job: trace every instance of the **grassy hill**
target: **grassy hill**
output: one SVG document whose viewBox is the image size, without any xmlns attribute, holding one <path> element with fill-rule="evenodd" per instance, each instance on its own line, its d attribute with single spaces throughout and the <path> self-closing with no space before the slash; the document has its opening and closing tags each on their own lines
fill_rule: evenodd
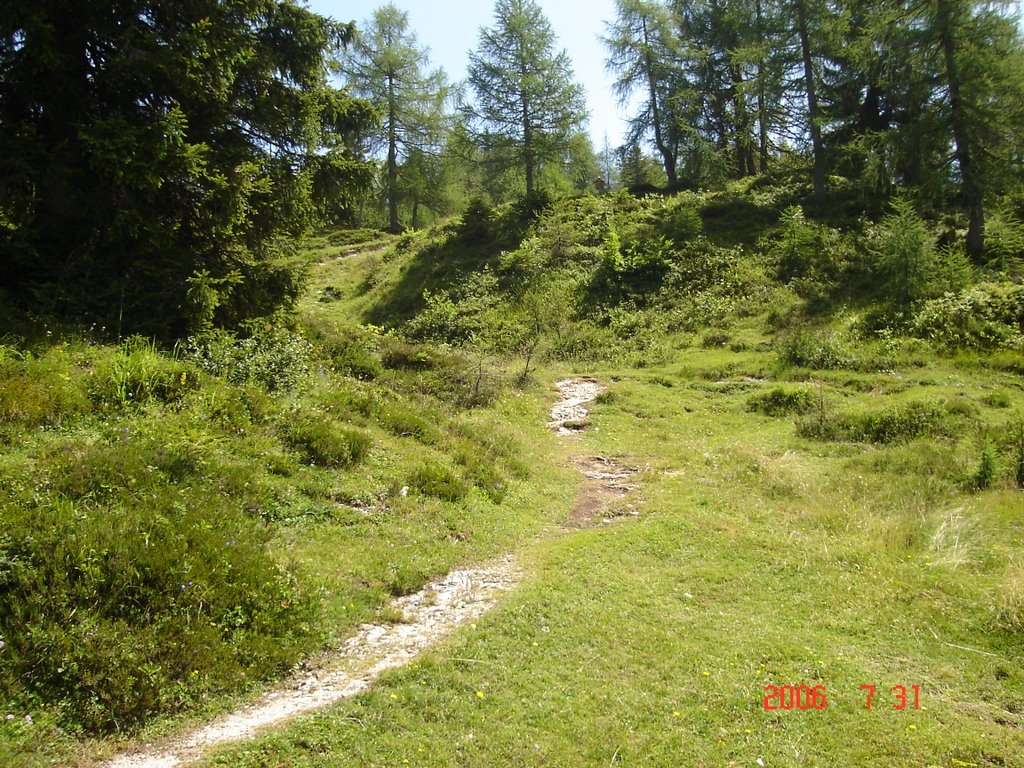
<svg viewBox="0 0 1024 768">
<path fill-rule="evenodd" d="M 1008 214 L 992 227 L 992 264 L 971 264 L 903 203 L 875 221 L 851 218 L 842 204 L 818 220 L 793 205 L 801 189 L 750 181 L 721 192 L 638 199 L 623 195 L 491 208 L 479 203 L 448 225 L 356 246 L 327 236 L 308 245 L 308 287 L 294 322 L 242 340 L 210 333 L 166 352 L 134 339 L 113 348 L 73 338 L 6 345 L 0 355 L 0 598 L 0 690 L 13 719 L 0 723 L 0 758 L 12 766 L 81 761 L 112 746 L 78 737 L 135 729 L 158 713 L 212 712 L 381 611 L 389 595 L 408 593 L 455 565 L 517 550 L 529 571 L 528 582 L 493 613 L 420 662 L 386 676 L 376 690 L 209 760 L 209 765 L 755 765 L 1021 765 L 1024 752 L 1024 502 L 1024 294 L 1019 283 L 1019 224 Z M 559 531 L 580 481 L 566 460 L 570 453 L 615 457 L 640 468 L 637 518 L 578 532 Z M 556 376 L 594 375 L 606 386 L 578 443 L 561 443 L 543 427 Z M 823 709 L 766 710 L 766 686 L 822 686 L 828 700 Z M 898 708 L 898 686 L 918 690 L 919 707 Z M 871 711 L 862 685 L 877 689 Z"/>
</svg>

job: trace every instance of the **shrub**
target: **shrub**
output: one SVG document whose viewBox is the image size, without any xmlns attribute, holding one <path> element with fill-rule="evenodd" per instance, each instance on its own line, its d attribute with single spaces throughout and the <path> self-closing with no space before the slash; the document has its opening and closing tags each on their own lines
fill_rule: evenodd
<svg viewBox="0 0 1024 768">
<path fill-rule="evenodd" d="M 123 407 L 153 402 L 174 403 L 199 387 L 199 375 L 192 366 L 159 353 L 151 341 L 140 337 L 134 337 L 124 342 L 113 355 L 100 358 L 97 362 L 95 375 L 89 379 L 89 389 L 93 400 L 101 404 Z"/>
<path fill-rule="evenodd" d="M 949 411 L 936 403 L 914 402 L 882 410 L 831 414 L 820 413 L 797 420 L 797 432 L 800 436 L 829 441 L 867 442 L 881 444 L 905 442 L 926 435 L 947 435 L 955 433 L 956 424 Z"/>
<path fill-rule="evenodd" d="M 884 282 L 884 293 L 892 308 L 900 312 L 909 310 L 912 305 L 927 297 L 933 259 L 933 240 L 925 224 L 909 200 L 898 199 L 893 202 L 893 212 L 884 218 L 871 243 L 871 249 Z"/>
<path fill-rule="evenodd" d="M 338 334 L 323 339 L 319 343 L 320 349 L 330 360 L 335 370 L 347 376 L 363 381 L 371 381 L 378 377 L 382 370 L 381 362 L 378 356 L 358 339 L 344 335 Z"/>
<path fill-rule="evenodd" d="M 467 484 L 451 470 L 443 465 L 432 462 L 426 462 L 415 469 L 409 479 L 408 485 L 422 494 L 447 501 L 457 501 L 465 497 L 468 491 Z"/>
<path fill-rule="evenodd" d="M 971 485 L 974 490 L 985 490 L 990 488 L 995 480 L 997 475 L 996 456 L 993 447 L 990 443 L 986 442 L 980 454 L 978 466 L 971 479 Z"/>
<path fill-rule="evenodd" d="M 756 394 L 749 398 L 747 404 L 748 410 L 762 413 L 771 416 L 783 416 L 793 414 L 803 414 L 812 410 L 815 405 L 815 397 L 813 392 L 807 389 L 792 389 L 780 387 L 775 387 L 768 391 Z"/>
<path fill-rule="evenodd" d="M 294 389 L 308 375 L 313 349 L 309 342 L 285 329 L 276 327 L 241 340 L 227 331 L 213 331 L 188 338 L 179 347 L 181 354 L 207 372 L 223 377 L 235 384 L 258 384 L 271 391 L 288 391 Z"/>
<path fill-rule="evenodd" d="M 372 443 L 370 437 L 356 428 L 343 427 L 335 421 L 320 414 L 298 414 L 289 419 L 283 430 L 285 442 L 302 452 L 308 461 L 321 466 L 345 468 L 358 463 L 367 455 Z"/>
<path fill-rule="evenodd" d="M 781 361 L 785 364 L 819 370 L 849 367 L 855 362 L 834 331 L 811 330 L 801 327 L 793 331 L 779 335 L 776 342 L 776 348 Z"/>
<path fill-rule="evenodd" d="M 819 302 L 828 297 L 836 287 L 840 277 L 848 267 L 852 256 L 849 244 L 839 232 L 823 225 L 808 221 L 800 207 L 790 207 L 782 213 L 780 236 L 777 241 L 767 246 L 777 257 L 777 277 L 784 282 L 791 282 L 794 289 L 801 298 Z"/>
<path fill-rule="evenodd" d="M 489 204 L 481 198 L 472 198 L 462 216 L 460 231 L 460 238 L 466 243 L 471 245 L 488 243 L 492 238 L 494 212 Z"/>
<path fill-rule="evenodd" d="M 10 674 L 0 677 L 1 694 L 7 701 L 27 694 L 52 703 L 70 726 L 98 732 L 125 728 L 156 712 L 173 711 L 203 693 L 239 687 L 248 678 L 266 677 L 290 665 L 301 651 L 313 604 L 297 593 L 291 581 L 279 570 L 266 550 L 267 532 L 223 498 L 178 490 L 147 494 L 145 502 L 114 506 L 84 506 L 55 498 L 37 498 L 32 505 L 0 505 L 0 634 L 5 640 L 3 664 Z"/>
<path fill-rule="evenodd" d="M 440 442 L 442 438 L 442 433 L 435 424 L 439 419 L 435 416 L 434 424 L 423 416 L 404 406 L 396 404 L 389 404 L 378 415 L 381 424 L 391 433 L 400 436 L 410 436 L 425 444 L 435 444 Z"/>
<path fill-rule="evenodd" d="M 364 229 L 343 229 L 337 230 L 329 234 L 327 239 L 331 246 L 345 246 L 356 245 L 381 239 L 385 235 L 380 230 L 363 228 Z"/>
<path fill-rule="evenodd" d="M 1001 347 L 1012 349 L 1024 349 L 1024 287 L 1006 282 L 1002 283 L 980 283 L 957 293 L 949 293 L 925 303 L 915 314 L 909 329 L 916 335 L 933 341 L 949 349 L 993 349 Z"/>
<path fill-rule="evenodd" d="M 6 355 L 0 353 L 0 420 L 26 426 L 54 425 L 69 417 L 86 413 L 91 409 L 85 388 L 86 372 L 72 360 L 65 351 L 55 348 L 38 357 L 16 355 L 12 352 Z"/>
</svg>

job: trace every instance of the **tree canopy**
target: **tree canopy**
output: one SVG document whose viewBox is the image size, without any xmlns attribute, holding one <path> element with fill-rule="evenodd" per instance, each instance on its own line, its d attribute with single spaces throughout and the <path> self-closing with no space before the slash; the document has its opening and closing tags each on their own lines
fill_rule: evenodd
<svg viewBox="0 0 1024 768">
<path fill-rule="evenodd" d="M 205 0 L 7 0 L 0 13 L 0 278 L 10 301 L 29 304 L 51 315 L 93 321 L 113 330 L 172 337 L 207 324 L 237 325 L 270 313 L 296 296 L 295 276 L 277 263 L 282 239 L 341 206 L 371 180 L 370 167 L 350 152 L 351 135 L 365 130 L 374 119 L 371 107 L 328 85 L 328 65 L 334 51 L 351 37 L 353 29 L 312 13 L 293 0 L 250 0 L 228 3 Z"/>
<path fill-rule="evenodd" d="M 476 95 L 476 101 L 467 107 L 468 114 L 479 124 L 481 141 L 489 148 L 504 148 L 524 171 L 526 195 L 534 194 L 538 168 L 545 161 L 561 161 L 567 156 L 573 134 L 577 132 L 586 118 L 583 90 L 573 79 L 571 63 L 565 50 L 556 51 L 554 32 L 539 6 L 531 0 L 498 0 L 495 7 L 495 25 L 482 30 L 477 50 L 470 53 L 469 82 Z"/>
<path fill-rule="evenodd" d="M 450 90 L 443 70 L 428 70 L 428 52 L 418 44 L 415 34 L 409 29 L 408 14 L 389 3 L 376 10 L 357 35 L 350 54 L 343 63 L 342 69 L 355 94 L 365 98 L 378 109 L 382 120 L 381 130 L 370 137 L 370 152 L 384 151 L 386 155 L 384 170 L 384 188 L 388 211 L 388 227 L 393 233 L 400 229 L 398 207 L 402 189 L 409 185 L 399 178 L 403 174 L 422 183 L 430 176 L 425 166 L 431 156 L 436 156 L 444 139 L 445 104 Z M 406 168 L 401 168 L 402 161 L 409 161 Z"/>
</svg>

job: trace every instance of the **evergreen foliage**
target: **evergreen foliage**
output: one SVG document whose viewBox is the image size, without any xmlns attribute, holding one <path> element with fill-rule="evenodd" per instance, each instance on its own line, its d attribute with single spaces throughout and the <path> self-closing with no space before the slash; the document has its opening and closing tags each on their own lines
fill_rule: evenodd
<svg viewBox="0 0 1024 768">
<path fill-rule="evenodd" d="M 556 52 L 554 34 L 540 7 L 532 0 L 498 0 L 495 7 L 495 26 L 482 30 L 478 49 L 470 54 L 469 82 L 476 94 L 476 103 L 467 106 L 467 112 L 481 127 L 480 139 L 487 148 L 502 148 L 524 170 L 526 195 L 531 197 L 537 188 L 537 173 L 545 162 L 558 161 L 569 148 L 571 138 L 585 120 L 586 110 L 581 87 L 573 81 L 571 65 L 566 51 Z"/>
<path fill-rule="evenodd" d="M 0 280 L 14 300 L 50 315 L 95 321 L 113 331 L 174 337 L 209 324 L 237 326 L 288 305 L 297 297 L 296 276 L 278 263 L 287 239 L 345 207 L 369 180 L 369 167 L 350 152 L 349 139 L 372 123 L 370 107 L 329 86 L 325 67 L 332 52 L 350 38 L 352 30 L 310 12 L 292 0 L 247 0 L 243 2 L 34 2 L 12 0 L 0 12 L 0 252 Z"/>
</svg>

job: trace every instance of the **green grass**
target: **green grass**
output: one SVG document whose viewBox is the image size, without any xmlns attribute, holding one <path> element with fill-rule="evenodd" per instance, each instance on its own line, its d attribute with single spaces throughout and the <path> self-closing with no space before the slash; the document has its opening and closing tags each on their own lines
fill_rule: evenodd
<svg viewBox="0 0 1024 768">
<path fill-rule="evenodd" d="M 799 438 L 792 418 L 750 414 L 750 396 L 780 385 L 747 380 L 771 365 L 771 354 L 718 350 L 646 373 L 613 368 L 594 372 L 612 387 L 596 407 L 580 450 L 643 465 L 641 518 L 597 530 L 549 536 L 524 551 L 530 577 L 499 608 L 414 664 L 386 676 L 374 691 L 206 760 L 205 766 L 678 765 L 872 765 L 1024 766 L 1024 710 L 1021 550 L 1024 540 L 1019 493 L 1005 472 L 989 492 L 968 492 L 958 478 L 973 467 L 974 433 L 879 445 L 868 442 L 824 443 Z M 851 387 L 825 380 L 826 397 L 863 412 L 906 397 L 941 402 L 951 390 L 980 402 L 994 386 L 1024 407 L 1020 380 L 1001 374 L 960 375 L 945 362 L 911 374 L 934 383 L 879 395 L 907 372 L 869 375 Z M 829 703 L 824 711 L 764 711 L 764 685 L 825 685 Z M 920 687 L 922 709 L 892 710 L 898 685 Z M 864 684 L 877 686 L 872 711 L 866 710 Z"/>
<path fill-rule="evenodd" d="M 296 324 L 243 342 L 213 334 L 171 356 L 137 340 L 116 348 L 76 342 L 29 349 L 0 346 L 0 589 L 23 549 L 10 545 L 35 531 L 39 562 L 63 577 L 36 581 L 58 585 L 41 637 L 65 655 L 37 654 L 35 666 L 75 687 L 64 661 L 106 665 L 110 695 L 147 695 L 142 736 L 169 734 L 256 693 L 302 654 L 339 642 L 365 621 L 395 618 L 387 602 L 458 566 L 515 551 L 528 576 L 496 609 L 411 665 L 387 674 L 371 692 L 209 757 L 206 766 L 531 765 L 817 765 L 1024 766 L 1024 504 L 1024 372 L 1012 333 L 1002 350 L 940 352 L 928 341 L 873 328 L 873 305 L 829 306 L 828 269 L 804 287 L 778 283 L 770 237 L 789 191 L 753 187 L 645 203 L 615 198 L 571 200 L 531 225 L 510 206 L 484 218 L 397 237 L 318 238 L 303 255 L 311 276 Z M 165 572 L 182 565 L 237 577 L 215 582 L 218 595 L 240 594 L 175 659 L 195 657 L 200 674 L 151 667 L 187 610 L 120 625 L 109 616 L 57 633 L 70 617 L 123 605 L 96 599 L 121 578 L 152 591 L 133 604 L 144 618 L 168 591 L 130 569 L 147 551 L 138 531 L 171 529 Z M 0 763 L 17 767 L 90 761 L 132 741 L 127 721 L 118 739 L 89 740 L 83 712 L 109 717 L 111 702 L 78 701 L 12 672 L 7 611 L 0 677 L 13 720 L 0 719 Z M 613 458 L 639 468 L 638 516 L 586 531 L 561 531 L 582 478 L 565 461 L 570 451 Z M 595 375 L 605 385 L 581 436 L 561 443 L 545 426 L 556 380 L 573 373 Z M 765 685 L 825 686 L 826 710 L 765 711 Z M 244 557 L 227 569 L 215 544 L 232 526 L 253 533 Z M 919 685 L 922 710 L 893 711 L 892 687 Z M 632 262 L 605 259 L 609 220 L 615 223 Z M 249 604 L 265 606 L 264 624 L 250 632 Z M 875 709 L 863 708 L 863 683 L 877 686 Z"/>
</svg>

